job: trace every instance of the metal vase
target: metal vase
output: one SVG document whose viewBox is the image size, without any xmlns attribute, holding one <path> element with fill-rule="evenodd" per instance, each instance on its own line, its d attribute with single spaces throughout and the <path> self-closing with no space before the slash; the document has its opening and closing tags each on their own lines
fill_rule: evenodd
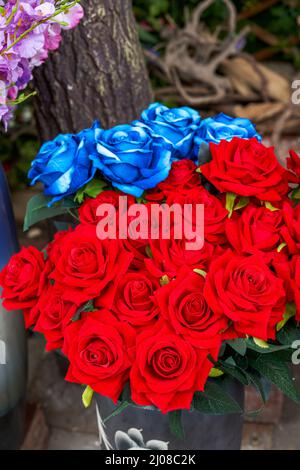
<svg viewBox="0 0 300 470">
<path fill-rule="evenodd" d="M 24 435 L 25 413 L 25 401 L 27 370 L 27 353 L 26 334 L 22 314 L 19 312 L 8 312 L 4 309 L 0 299 L 0 450 L 5 450 L 18 449 L 22 442 Z M 10 258 L 18 249 L 17 234 L 7 182 L 1 163 L 0 165 L 0 271 L 10 259 Z"/>
</svg>

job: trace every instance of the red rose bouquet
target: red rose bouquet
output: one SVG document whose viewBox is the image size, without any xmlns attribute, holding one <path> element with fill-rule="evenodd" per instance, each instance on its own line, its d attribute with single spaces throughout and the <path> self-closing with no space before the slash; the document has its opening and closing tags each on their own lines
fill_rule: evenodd
<svg viewBox="0 0 300 470">
<path fill-rule="evenodd" d="M 250 121 L 218 116 L 213 142 L 205 131 L 206 122 L 191 108 L 170 109 L 153 103 L 140 120 L 105 131 L 98 124 L 76 135 L 59 136 L 52 142 L 44 144 L 30 171 L 30 179 L 44 183 L 45 192 L 29 201 L 24 229 L 41 220 L 67 214 L 73 217 L 63 228 L 61 222 L 54 238 L 42 253 L 33 247 L 24 248 L 12 258 L 0 275 L 3 303 L 7 310 L 22 310 L 26 325 L 45 336 L 48 350 L 61 349 L 70 362 L 66 380 L 86 385 L 83 400 L 87 405 L 94 391 L 109 398 L 122 409 L 130 404 L 142 407 L 155 407 L 163 413 L 174 412 L 185 409 L 217 414 L 243 411 L 225 388 L 229 378 L 257 388 L 263 400 L 267 400 L 266 381 L 276 384 L 288 397 L 300 402 L 300 397 L 289 368 L 291 363 L 298 363 L 300 308 L 300 265 L 299 158 L 292 150 L 285 169 L 280 165 L 272 148 L 265 148 Z M 209 118 L 209 127 L 213 126 L 214 118 Z"/>
</svg>

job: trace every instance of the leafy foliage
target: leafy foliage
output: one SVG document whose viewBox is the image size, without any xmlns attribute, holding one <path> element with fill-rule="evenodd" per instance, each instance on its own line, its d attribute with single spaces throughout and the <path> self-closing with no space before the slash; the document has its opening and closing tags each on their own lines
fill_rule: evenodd
<svg viewBox="0 0 300 470">
<path fill-rule="evenodd" d="M 234 413 L 242 413 L 242 410 L 238 403 L 235 401 L 225 389 L 215 382 L 211 381 L 208 381 L 205 387 L 205 392 L 196 392 L 194 397 L 193 404 L 193 408 L 198 411 L 202 413 L 217 415 L 221 414 Z"/>
<path fill-rule="evenodd" d="M 184 18 L 186 17 L 185 12 L 193 10 L 199 4 L 199 0 L 187 0 L 183 2 L 180 0 L 153 0 L 150 2 L 146 0 L 134 0 L 133 3 L 135 15 L 139 23 L 139 32 L 141 43 L 147 47 L 153 47 L 162 43 L 162 41 L 167 35 L 172 33 L 174 23 L 183 27 Z M 286 60 L 293 61 L 296 67 L 300 69 L 300 52 L 298 47 L 286 47 L 289 41 L 293 38 L 299 38 L 300 34 L 297 19 L 300 15 L 300 6 L 295 2 L 280 1 L 276 4 L 246 20 L 241 20 L 237 23 L 239 29 L 246 24 L 254 22 L 277 38 L 278 42 L 278 57 Z M 217 0 L 213 5 L 204 12 L 203 18 L 208 26 L 212 29 L 222 22 L 226 20 L 227 11 L 222 0 Z M 267 46 L 261 41 L 251 32 L 247 38 L 246 52 L 254 53 Z M 240 13 L 257 6 L 261 3 L 259 0 L 232 0 L 238 11 Z"/>
<path fill-rule="evenodd" d="M 282 361 L 280 357 L 276 356 L 276 354 L 271 354 L 269 355 L 260 355 L 255 358 L 250 358 L 249 362 L 252 367 L 269 380 L 283 392 L 287 396 L 296 402 L 300 403 L 300 395 L 295 384 L 292 374 L 288 365 Z"/>
<path fill-rule="evenodd" d="M 180 439 L 184 439 L 184 432 L 181 419 L 181 411 L 179 410 L 175 410 L 177 411 L 169 412 L 169 424 L 171 433 L 176 437 Z"/>
<path fill-rule="evenodd" d="M 95 198 L 107 187 L 108 183 L 102 180 L 97 179 L 93 179 L 83 187 L 78 190 L 76 194 L 74 199 L 78 204 L 82 204 L 83 200 L 84 201 L 85 197 Z"/>
<path fill-rule="evenodd" d="M 52 198 L 48 197 L 43 194 L 37 194 L 30 199 L 28 203 L 25 217 L 24 222 L 24 231 L 28 230 L 31 226 L 37 223 L 47 219 L 55 217 L 60 215 L 69 213 L 70 209 L 79 207 L 72 199 L 68 198 L 61 201 L 61 202 L 50 207 L 48 205 Z"/>
<path fill-rule="evenodd" d="M 10 187 L 13 189 L 18 188 L 23 188 L 27 186 L 27 175 L 31 162 L 37 153 L 38 152 L 39 144 L 37 137 L 37 133 L 33 121 L 32 110 L 31 106 L 27 104 L 23 104 L 18 106 L 12 122 L 7 133 L 0 133 L 0 147 L 1 145 L 0 161 L 3 165 L 7 175 Z"/>
</svg>

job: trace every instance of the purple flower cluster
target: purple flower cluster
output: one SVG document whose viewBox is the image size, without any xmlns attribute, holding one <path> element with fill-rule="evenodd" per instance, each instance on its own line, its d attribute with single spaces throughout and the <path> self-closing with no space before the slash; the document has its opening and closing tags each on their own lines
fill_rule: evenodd
<svg viewBox="0 0 300 470">
<path fill-rule="evenodd" d="M 83 16 L 83 9 L 79 4 L 79 0 L 72 1 L 42 0 L 0 0 L 0 118 L 6 129 L 8 122 L 12 116 L 13 107 L 25 97 L 19 92 L 25 89 L 32 76 L 32 70 L 43 63 L 47 58 L 49 52 L 58 48 L 61 40 L 61 30 L 75 28 Z"/>
</svg>

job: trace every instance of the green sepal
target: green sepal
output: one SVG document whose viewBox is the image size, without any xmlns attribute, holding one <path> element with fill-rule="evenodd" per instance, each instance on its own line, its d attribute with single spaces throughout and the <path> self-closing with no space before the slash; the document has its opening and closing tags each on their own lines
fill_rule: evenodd
<svg viewBox="0 0 300 470">
<path fill-rule="evenodd" d="M 277 208 L 270 203 L 271 202 L 266 201 L 265 203 L 265 207 L 271 211 L 274 212 L 274 211 L 278 211 L 280 209 L 278 208 Z"/>
<path fill-rule="evenodd" d="M 241 209 L 245 207 L 249 204 L 249 197 L 240 197 L 239 201 L 238 202 L 234 207 L 234 211 L 237 210 Z"/>
<path fill-rule="evenodd" d="M 192 272 L 196 272 L 195 273 L 200 275 L 205 278 L 207 275 L 207 273 L 203 270 L 196 268 L 192 270 L 194 271 Z"/>
<path fill-rule="evenodd" d="M 230 218 L 232 215 L 234 208 L 235 201 L 237 196 L 236 194 L 231 192 L 227 192 L 226 195 L 226 208 L 229 213 L 228 217 Z"/>
<path fill-rule="evenodd" d="M 282 251 L 283 248 L 287 246 L 288 245 L 284 242 L 282 243 L 277 247 L 277 251 L 278 253 Z"/>
<path fill-rule="evenodd" d="M 209 375 L 209 377 L 214 378 L 220 377 L 220 376 L 224 375 L 224 372 L 220 369 L 213 367 L 210 372 Z"/>
<path fill-rule="evenodd" d="M 296 313 L 296 308 L 295 304 L 291 303 L 288 303 L 287 302 L 285 311 L 283 315 L 283 319 L 276 325 L 276 330 L 277 332 L 281 330 L 286 324 L 290 318 L 294 317 Z"/>
<path fill-rule="evenodd" d="M 107 182 L 102 180 L 97 179 L 93 179 L 88 183 L 84 186 L 78 190 L 74 198 L 74 201 L 79 203 L 81 205 L 86 197 L 95 198 L 107 187 Z"/>
<path fill-rule="evenodd" d="M 89 386 L 87 386 L 84 391 L 82 395 L 82 401 L 85 408 L 88 408 L 91 404 L 94 392 L 92 388 Z"/>
</svg>

